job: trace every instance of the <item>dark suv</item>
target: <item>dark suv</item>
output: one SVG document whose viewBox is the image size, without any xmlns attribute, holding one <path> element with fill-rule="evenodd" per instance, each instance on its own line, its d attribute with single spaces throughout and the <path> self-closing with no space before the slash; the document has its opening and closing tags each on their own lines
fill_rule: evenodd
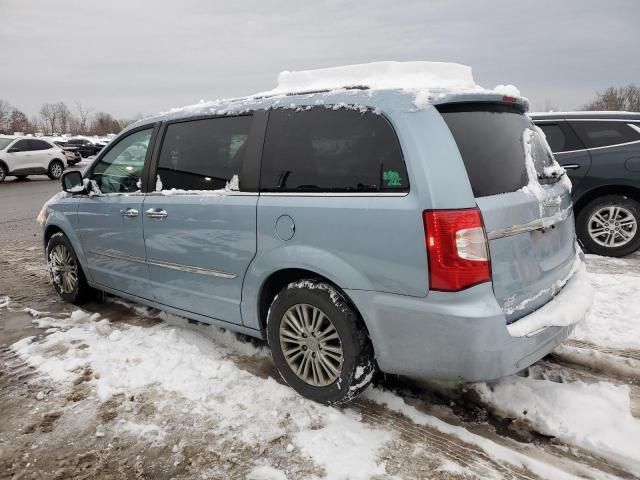
<svg viewBox="0 0 640 480">
<path fill-rule="evenodd" d="M 581 243 L 589 252 L 616 257 L 627 255 L 640 248 L 640 113 L 618 112 L 559 112 L 557 113 L 531 114 L 534 123 L 543 130 L 559 164 L 565 168 L 573 184 L 572 196 L 576 221 L 576 232 Z"/>
<path fill-rule="evenodd" d="M 66 141 L 66 146 L 73 147 L 77 147 L 77 150 L 83 158 L 95 155 L 102 149 L 101 145 L 94 143 L 87 139 L 83 138 L 77 138 Z"/>
</svg>

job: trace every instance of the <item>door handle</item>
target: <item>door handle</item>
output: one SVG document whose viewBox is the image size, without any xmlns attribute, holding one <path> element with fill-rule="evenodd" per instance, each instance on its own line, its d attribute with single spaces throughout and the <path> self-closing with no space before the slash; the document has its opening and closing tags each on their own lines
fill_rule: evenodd
<svg viewBox="0 0 640 480">
<path fill-rule="evenodd" d="M 568 164 L 566 165 L 560 165 L 566 170 L 575 170 L 580 168 L 580 165 L 576 164 Z"/>
<path fill-rule="evenodd" d="M 120 212 L 123 217 L 137 217 L 139 213 L 137 209 L 132 208 L 129 208 L 125 209 L 121 209 Z"/>
<path fill-rule="evenodd" d="M 151 208 L 146 211 L 146 215 L 150 218 L 162 220 L 168 216 L 168 214 L 165 210 L 157 208 Z"/>
</svg>

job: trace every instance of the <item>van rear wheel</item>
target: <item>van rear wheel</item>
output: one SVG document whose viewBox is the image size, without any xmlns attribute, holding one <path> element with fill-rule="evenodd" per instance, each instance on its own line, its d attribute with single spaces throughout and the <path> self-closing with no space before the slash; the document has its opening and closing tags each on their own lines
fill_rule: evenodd
<svg viewBox="0 0 640 480">
<path fill-rule="evenodd" d="M 365 329 L 359 317 L 340 292 L 330 285 L 316 280 L 307 279 L 291 283 L 277 295 L 270 308 L 267 320 L 267 338 L 275 364 L 284 381 L 301 395 L 323 404 L 336 405 L 348 402 L 365 390 L 370 383 L 376 369 L 372 346 Z"/>
<path fill-rule="evenodd" d="M 581 210 L 577 218 L 577 234 L 585 248 L 590 252 L 600 255 L 618 257 L 627 255 L 640 248 L 640 203 L 633 199 L 620 195 L 608 195 L 593 200 Z"/>
</svg>

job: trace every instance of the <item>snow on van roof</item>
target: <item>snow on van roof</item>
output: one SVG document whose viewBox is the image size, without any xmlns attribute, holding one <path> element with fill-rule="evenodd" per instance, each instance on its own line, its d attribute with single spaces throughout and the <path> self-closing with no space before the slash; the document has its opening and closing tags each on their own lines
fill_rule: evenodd
<svg viewBox="0 0 640 480">
<path fill-rule="evenodd" d="M 278 76 L 278 86 L 273 90 L 267 93 L 274 94 L 321 90 L 330 90 L 348 87 L 365 86 L 371 89 L 422 89 L 427 88 L 461 90 L 474 90 L 477 86 L 474 81 L 471 68 L 465 65 L 454 63 L 420 61 L 406 62 L 385 61 L 301 71 L 283 71 Z"/>
<path fill-rule="evenodd" d="M 479 94 L 499 97 L 508 96 L 527 110 L 528 102 L 513 85 L 499 85 L 492 89 L 486 89 L 475 83 L 471 67 L 456 63 L 421 61 L 405 62 L 381 61 L 376 62 L 300 71 L 283 71 L 278 76 L 278 84 L 274 89 L 239 98 L 221 99 L 206 102 L 202 100 L 196 104 L 172 109 L 150 118 L 165 117 L 173 117 L 191 114 L 226 114 L 259 108 L 268 108 L 286 96 L 316 93 L 325 94 L 350 90 L 354 91 L 362 90 L 369 92 L 376 90 L 402 90 L 413 97 L 413 107 L 419 109 L 426 107 L 431 104 L 444 103 L 450 100 L 465 101 L 473 101 Z M 138 126 L 142 122 L 137 122 L 130 127 Z M 290 104 L 299 107 L 295 102 Z"/>
</svg>

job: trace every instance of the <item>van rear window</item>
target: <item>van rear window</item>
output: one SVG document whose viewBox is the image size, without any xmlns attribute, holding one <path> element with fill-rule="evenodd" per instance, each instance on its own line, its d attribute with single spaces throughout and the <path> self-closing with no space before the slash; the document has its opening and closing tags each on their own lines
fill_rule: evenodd
<svg viewBox="0 0 640 480">
<path fill-rule="evenodd" d="M 269 192 L 404 192 L 409 190 L 409 183 L 401 149 L 393 128 L 385 118 L 370 111 L 362 112 L 346 108 L 332 109 L 324 107 L 314 107 L 306 110 L 274 109 L 270 112 L 262 159 L 261 190 Z"/>
<path fill-rule="evenodd" d="M 521 111 L 508 105 L 485 103 L 458 103 L 437 106 L 454 137 L 466 168 L 473 192 L 476 197 L 481 197 L 516 191 L 528 183 L 524 156 L 523 139 L 524 130 L 532 127 L 532 123 Z"/>
</svg>

